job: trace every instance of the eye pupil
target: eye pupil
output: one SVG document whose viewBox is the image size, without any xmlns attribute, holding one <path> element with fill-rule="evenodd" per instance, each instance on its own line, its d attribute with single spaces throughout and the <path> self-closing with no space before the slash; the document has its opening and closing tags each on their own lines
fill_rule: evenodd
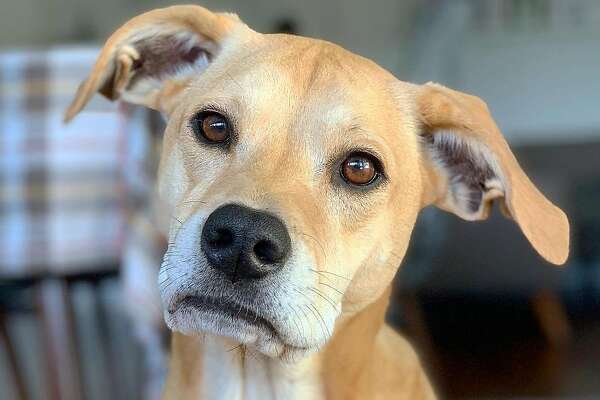
<svg viewBox="0 0 600 400">
<path fill-rule="evenodd" d="M 229 137 L 231 132 L 227 119 L 222 115 L 215 112 L 203 112 L 195 117 L 195 121 L 192 125 L 195 135 L 200 136 L 210 143 L 220 143 L 226 141 Z"/>
<path fill-rule="evenodd" d="M 362 154 L 353 154 L 346 159 L 342 165 L 342 170 L 341 172 L 344 179 L 348 182 L 355 185 L 367 185 L 373 182 L 376 178 L 378 174 L 375 163 L 370 155 Z"/>
</svg>

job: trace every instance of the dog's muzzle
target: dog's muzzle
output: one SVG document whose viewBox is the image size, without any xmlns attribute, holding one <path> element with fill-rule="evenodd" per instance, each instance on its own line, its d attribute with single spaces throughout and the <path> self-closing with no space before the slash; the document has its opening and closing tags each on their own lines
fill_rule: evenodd
<svg viewBox="0 0 600 400">
<path fill-rule="evenodd" d="M 259 352 L 274 357 L 284 356 L 289 360 L 320 348 L 330 336 L 339 311 L 338 284 L 331 280 L 325 288 L 318 287 L 320 274 L 313 258 L 304 241 L 293 236 L 293 231 L 288 230 L 287 221 L 266 210 L 255 209 L 238 204 L 229 203 L 204 214 L 200 210 L 185 220 L 172 238 L 161 268 L 159 281 L 167 325 L 170 329 L 189 335 L 204 333 L 227 337 L 242 344 L 255 347 Z"/>
<path fill-rule="evenodd" d="M 201 248 L 210 266 L 221 273 L 232 282 L 262 278 L 281 269 L 290 255 L 291 241 L 287 228 L 281 220 L 273 215 L 246 207 L 234 204 L 229 204 L 220 207 L 211 213 L 203 226 L 201 238 Z"/>
</svg>

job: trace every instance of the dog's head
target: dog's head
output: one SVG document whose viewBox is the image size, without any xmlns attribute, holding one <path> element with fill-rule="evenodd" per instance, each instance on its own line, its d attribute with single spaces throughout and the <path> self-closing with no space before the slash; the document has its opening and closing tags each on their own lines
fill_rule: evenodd
<svg viewBox="0 0 600 400">
<path fill-rule="evenodd" d="M 524 174 L 481 99 L 434 84 L 416 85 L 401 82 L 372 62 L 328 42 L 288 35 L 264 35 L 251 30 L 234 15 L 212 13 L 198 6 L 181 6 L 152 11 L 130 20 L 108 40 L 88 80 L 83 83 L 66 117 L 71 119 L 95 93 L 161 110 L 167 121 L 158 180 L 159 192 L 172 217 L 170 243 L 159 278 L 168 326 L 187 334 L 203 331 L 227 336 L 269 355 L 284 358 L 320 348 L 329 339 L 340 316 L 354 314 L 379 297 L 391 281 L 405 253 L 418 212 L 432 203 L 467 220 L 486 219 L 492 202 L 497 199 L 506 215 L 514 219 L 538 253 L 552 263 L 563 264 L 568 254 L 568 222 L 563 212 L 548 201 Z"/>
</svg>

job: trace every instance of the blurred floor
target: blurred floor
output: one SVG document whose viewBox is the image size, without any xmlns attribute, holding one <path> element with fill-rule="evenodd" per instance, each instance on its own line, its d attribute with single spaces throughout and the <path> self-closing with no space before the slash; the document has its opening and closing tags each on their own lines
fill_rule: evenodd
<svg viewBox="0 0 600 400">
<path fill-rule="evenodd" d="M 600 322 L 599 304 L 582 309 L 576 305 L 568 306 L 569 317 L 573 333 L 570 341 L 561 346 L 548 343 L 535 318 L 527 298 L 513 298 L 457 293 L 453 295 L 437 296 L 420 296 L 421 305 L 432 338 L 435 359 L 428 362 L 430 370 L 444 399 L 502 399 L 527 398 L 596 399 L 600 390 L 600 381 L 598 377 Z"/>
</svg>

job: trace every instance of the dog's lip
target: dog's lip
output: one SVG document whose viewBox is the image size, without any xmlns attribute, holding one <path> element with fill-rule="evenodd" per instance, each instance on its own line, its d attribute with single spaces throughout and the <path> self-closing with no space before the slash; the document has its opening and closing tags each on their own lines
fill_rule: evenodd
<svg viewBox="0 0 600 400">
<path fill-rule="evenodd" d="M 186 295 L 174 303 L 173 307 L 169 309 L 169 313 L 173 314 L 179 309 L 185 307 L 191 307 L 203 312 L 209 312 L 227 316 L 234 320 L 241 321 L 249 325 L 262 327 L 271 332 L 273 336 L 277 335 L 277 331 L 271 322 L 250 308 L 241 304 L 225 299 L 199 295 Z"/>
</svg>

